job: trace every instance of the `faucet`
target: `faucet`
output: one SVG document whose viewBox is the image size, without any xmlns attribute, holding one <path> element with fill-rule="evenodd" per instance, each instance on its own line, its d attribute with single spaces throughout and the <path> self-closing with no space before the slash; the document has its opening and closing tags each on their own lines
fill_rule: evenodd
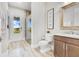
<svg viewBox="0 0 79 59">
<path fill-rule="evenodd" d="M 71 33 L 74 34 L 73 30 Z"/>
</svg>

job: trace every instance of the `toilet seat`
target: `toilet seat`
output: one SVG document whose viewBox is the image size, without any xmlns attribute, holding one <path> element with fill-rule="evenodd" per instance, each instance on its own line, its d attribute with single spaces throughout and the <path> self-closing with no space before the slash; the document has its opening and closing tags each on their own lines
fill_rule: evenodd
<svg viewBox="0 0 79 59">
<path fill-rule="evenodd" d="M 40 48 L 40 52 L 43 52 L 41 53 L 49 51 L 51 49 L 49 43 L 49 41 L 45 40 L 41 40 L 39 43 Z"/>
</svg>

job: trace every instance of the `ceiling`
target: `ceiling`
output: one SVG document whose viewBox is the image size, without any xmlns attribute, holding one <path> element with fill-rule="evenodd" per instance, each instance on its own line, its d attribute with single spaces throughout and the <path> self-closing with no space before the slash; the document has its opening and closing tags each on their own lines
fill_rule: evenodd
<svg viewBox="0 0 79 59">
<path fill-rule="evenodd" d="M 8 4 L 10 5 L 8 6 L 15 7 L 26 10 L 31 11 L 31 2 L 9 2 Z"/>
</svg>

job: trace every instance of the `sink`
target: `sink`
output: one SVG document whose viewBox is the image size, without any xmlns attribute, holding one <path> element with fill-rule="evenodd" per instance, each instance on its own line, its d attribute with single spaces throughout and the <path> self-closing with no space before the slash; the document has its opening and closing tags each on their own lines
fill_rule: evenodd
<svg viewBox="0 0 79 59">
<path fill-rule="evenodd" d="M 64 34 L 76 35 L 79 35 L 79 31 L 70 31 L 66 32 L 61 32 Z"/>
</svg>

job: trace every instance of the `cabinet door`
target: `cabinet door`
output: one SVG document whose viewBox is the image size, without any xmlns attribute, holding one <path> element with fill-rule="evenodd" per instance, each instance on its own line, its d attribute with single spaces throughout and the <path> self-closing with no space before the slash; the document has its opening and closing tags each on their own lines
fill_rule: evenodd
<svg viewBox="0 0 79 59">
<path fill-rule="evenodd" d="M 66 45 L 66 56 L 73 57 L 77 57 L 78 56 L 79 58 L 79 47 L 75 45 L 67 44 Z"/>
<path fill-rule="evenodd" d="M 54 42 L 54 56 L 61 57 L 65 56 L 65 44 L 66 43 L 56 40 Z"/>
</svg>

